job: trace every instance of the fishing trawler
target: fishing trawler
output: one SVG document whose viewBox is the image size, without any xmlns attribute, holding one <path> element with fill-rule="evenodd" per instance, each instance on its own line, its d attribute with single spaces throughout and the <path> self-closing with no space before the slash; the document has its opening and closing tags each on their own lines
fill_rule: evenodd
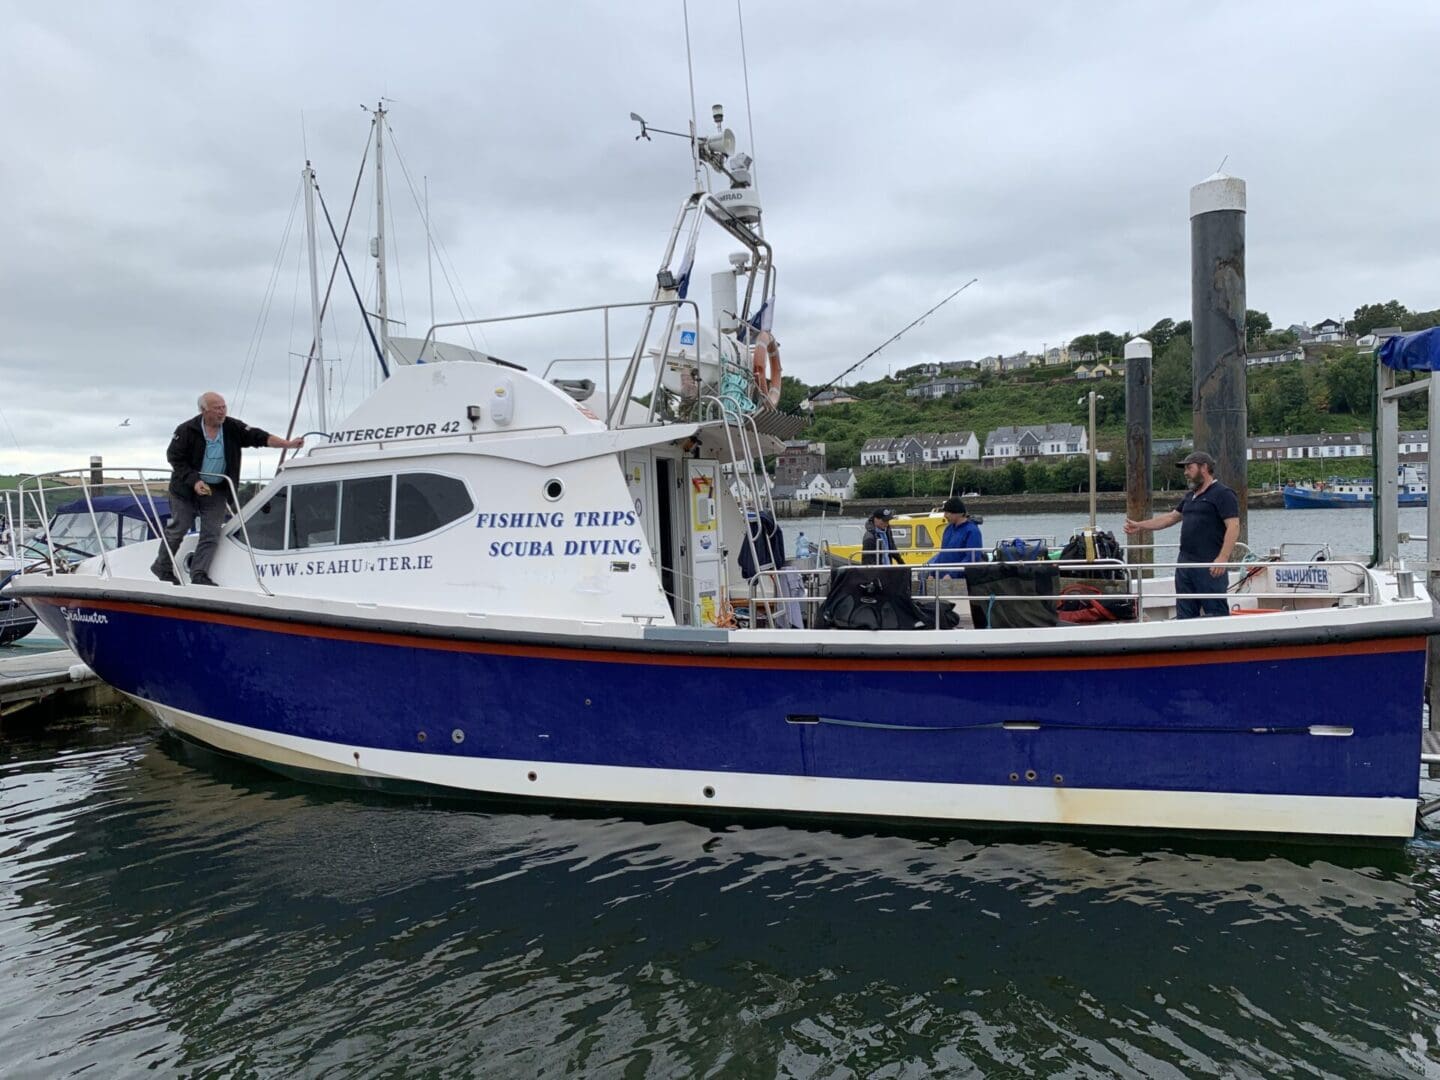
<svg viewBox="0 0 1440 1080">
<path fill-rule="evenodd" d="M 430 334 L 399 364 L 366 401 L 287 462 L 229 523 L 210 573 L 219 588 L 188 583 L 189 539 L 174 554 L 179 587 L 151 578 L 154 542 L 103 553 L 68 574 L 26 576 L 9 586 L 96 671 L 178 735 L 291 775 L 364 787 L 698 811 L 1094 827 L 1408 838 L 1415 825 L 1426 636 L 1438 630 L 1429 596 L 1410 574 L 1351 566 L 1343 587 L 1303 576 L 1308 564 L 1276 564 L 1244 582 L 1251 618 L 1175 621 L 1167 577 L 1143 578 L 1116 564 L 1139 617 L 1090 626 L 846 629 L 824 616 L 826 600 L 849 589 L 860 603 L 909 589 L 908 566 L 790 570 L 759 559 L 747 520 L 767 510 L 768 484 L 723 481 L 725 467 L 759 462 L 795 430 L 777 409 L 781 354 L 774 334 L 775 266 L 749 169 L 717 115 L 716 132 L 691 139 L 696 182 L 683 198 L 651 287 L 637 299 L 579 310 L 605 326 L 622 310 L 639 315 L 638 340 L 600 380 L 561 379 L 543 349 L 523 367 L 479 354 L 446 360 Z M 736 603 L 792 572 L 801 619 L 736 626 Z M 711 274 L 708 312 L 689 294 L 702 229 L 734 249 Z M 753 569 L 747 580 L 736 564 L 748 545 Z"/>
<path fill-rule="evenodd" d="M 1319 509 L 1366 508 L 1374 506 L 1374 479 L 1351 480 L 1339 478 L 1312 484 L 1286 485 L 1282 490 L 1285 509 Z M 1397 473 L 1398 491 L 1398 505 L 1402 507 L 1428 507 L 1428 472 L 1423 466 L 1401 465 Z"/>
</svg>

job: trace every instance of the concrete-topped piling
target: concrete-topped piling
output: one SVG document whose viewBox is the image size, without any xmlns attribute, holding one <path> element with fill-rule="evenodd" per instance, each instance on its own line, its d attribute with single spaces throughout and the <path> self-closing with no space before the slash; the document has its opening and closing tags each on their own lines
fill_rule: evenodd
<svg viewBox="0 0 1440 1080">
<path fill-rule="evenodd" d="M 1195 447 L 1216 457 L 1216 476 L 1235 491 L 1239 500 L 1241 541 L 1247 538 L 1248 498 L 1245 317 L 1246 307 L 1245 247 L 1246 187 L 1244 180 L 1218 173 L 1191 188 L 1193 398 Z"/>
<path fill-rule="evenodd" d="M 1126 517 L 1137 522 L 1151 517 L 1153 478 L 1152 439 L 1152 345 L 1147 339 L 1137 337 L 1126 343 L 1124 350 L 1126 407 Z M 1128 560 L 1133 563 L 1148 563 L 1153 561 L 1151 533 L 1142 534 L 1141 541 L 1128 549 Z"/>
</svg>

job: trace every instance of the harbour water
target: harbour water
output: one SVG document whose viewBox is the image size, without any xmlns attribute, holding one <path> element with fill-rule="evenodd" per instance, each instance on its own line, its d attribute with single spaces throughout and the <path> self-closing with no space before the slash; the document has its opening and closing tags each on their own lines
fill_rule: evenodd
<svg viewBox="0 0 1440 1080">
<path fill-rule="evenodd" d="M 1311 847 L 1269 841 L 1019 834 L 581 815 L 339 793 L 295 783 L 161 739 L 139 713 L 5 735 L 0 771 L 0 1072 L 7 1076 L 615 1076 L 1440 1076 L 1440 844 L 1423 838 L 1398 849 Z"/>
<path fill-rule="evenodd" d="M 1259 555 L 1281 547 L 1287 560 L 1306 560 L 1327 549 L 1331 558 L 1355 558 L 1368 563 L 1373 548 L 1373 517 L 1369 508 L 1304 510 L 1258 509 L 1248 513 L 1248 546 Z M 1084 514 L 985 514 L 983 499 L 973 499 L 973 507 L 983 516 L 982 533 L 988 545 L 1011 536 L 1042 537 L 1062 544 L 1089 519 Z M 803 532 L 808 540 L 858 545 L 865 520 L 845 515 L 784 520 L 780 523 L 790 544 Z M 1402 508 L 1399 512 L 1400 532 L 1421 537 L 1426 533 L 1426 508 Z M 1179 537 L 1179 526 L 1156 532 L 1157 561 L 1175 561 Z M 1099 513 L 1096 526 L 1113 532 L 1123 543 L 1123 513 Z M 1423 563 L 1426 544 L 1412 541 L 1401 545 L 1401 556 Z M 1156 501 L 1154 509 L 1157 514 L 1174 506 Z"/>
<path fill-rule="evenodd" d="M 306 786 L 171 741 L 137 712 L 0 730 L 0 1076 L 652 1076 L 923 1077 L 1440 1076 L 1440 842 L 1426 834 L 1400 848 L 1305 846 L 1284 841 L 953 830 L 586 813 L 362 795 Z M 1331 538 L 1337 551 L 1367 547 L 1369 514 L 1274 512 L 1289 539 Z M 987 540 L 1049 527 L 990 520 Z M 1257 541 L 1271 525 L 1261 511 L 1250 522 Z"/>
</svg>

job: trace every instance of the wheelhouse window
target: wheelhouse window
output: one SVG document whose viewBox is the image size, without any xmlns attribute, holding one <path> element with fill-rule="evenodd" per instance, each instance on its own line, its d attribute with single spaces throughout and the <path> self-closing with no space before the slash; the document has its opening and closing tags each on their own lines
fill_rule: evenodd
<svg viewBox="0 0 1440 1080">
<path fill-rule="evenodd" d="M 239 535 L 242 540 L 248 537 L 250 543 L 256 550 L 273 551 L 285 550 L 285 530 L 288 504 L 289 488 L 285 487 L 276 492 L 246 519 L 244 532 Z"/>
<path fill-rule="evenodd" d="M 289 548 L 296 549 L 334 545 L 337 537 L 339 486 L 335 481 L 326 483 L 298 484 L 293 486 L 290 503 Z"/>
<path fill-rule="evenodd" d="M 339 544 L 369 543 L 387 541 L 391 534 L 392 476 L 351 479 L 342 480 L 340 515 Z"/>
<path fill-rule="evenodd" d="M 319 483 L 295 484 L 281 488 L 245 519 L 245 532 L 234 535 L 242 543 L 246 537 L 257 551 L 299 550 L 313 547 L 378 543 L 421 536 L 469 515 L 475 507 L 464 483 L 456 478 L 426 473 L 408 474 L 362 477 Z"/>
<path fill-rule="evenodd" d="M 463 482 L 455 478 L 431 474 L 412 473 L 396 476 L 394 539 L 402 539 L 422 535 L 471 513 L 474 505 Z"/>
</svg>

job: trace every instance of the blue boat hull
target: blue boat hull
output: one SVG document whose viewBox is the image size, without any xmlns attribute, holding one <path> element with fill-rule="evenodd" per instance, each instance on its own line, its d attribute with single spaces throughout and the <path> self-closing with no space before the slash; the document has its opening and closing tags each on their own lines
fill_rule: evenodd
<svg viewBox="0 0 1440 1080">
<path fill-rule="evenodd" d="M 169 715 L 198 718 L 257 737 L 342 750 L 364 768 L 375 754 L 407 763 L 408 779 L 463 776 L 466 763 L 516 763 L 532 779 L 548 765 L 688 774 L 967 786 L 996 790 L 1048 787 L 1071 799 L 1080 790 L 1412 800 L 1416 798 L 1425 638 L 1211 650 L 1000 658 L 763 656 L 739 652 L 690 654 L 671 645 L 622 650 L 520 641 L 450 640 L 429 635 L 316 625 L 116 601 L 46 599 L 34 603 L 42 618 L 108 683 Z M 857 812 L 906 817 L 906 807 L 862 802 Z M 1315 724 L 1347 724 L 1346 737 L 1316 737 Z M 486 790 L 486 783 L 444 779 L 468 790 Z M 634 802 L 671 801 L 636 791 Z"/>
<path fill-rule="evenodd" d="M 1373 496 L 1366 494 L 1350 494 L 1287 486 L 1282 491 L 1285 509 L 1368 508 L 1373 506 Z M 1402 507 L 1427 507 L 1428 499 L 1426 493 L 1399 493 L 1398 505 Z"/>
</svg>

